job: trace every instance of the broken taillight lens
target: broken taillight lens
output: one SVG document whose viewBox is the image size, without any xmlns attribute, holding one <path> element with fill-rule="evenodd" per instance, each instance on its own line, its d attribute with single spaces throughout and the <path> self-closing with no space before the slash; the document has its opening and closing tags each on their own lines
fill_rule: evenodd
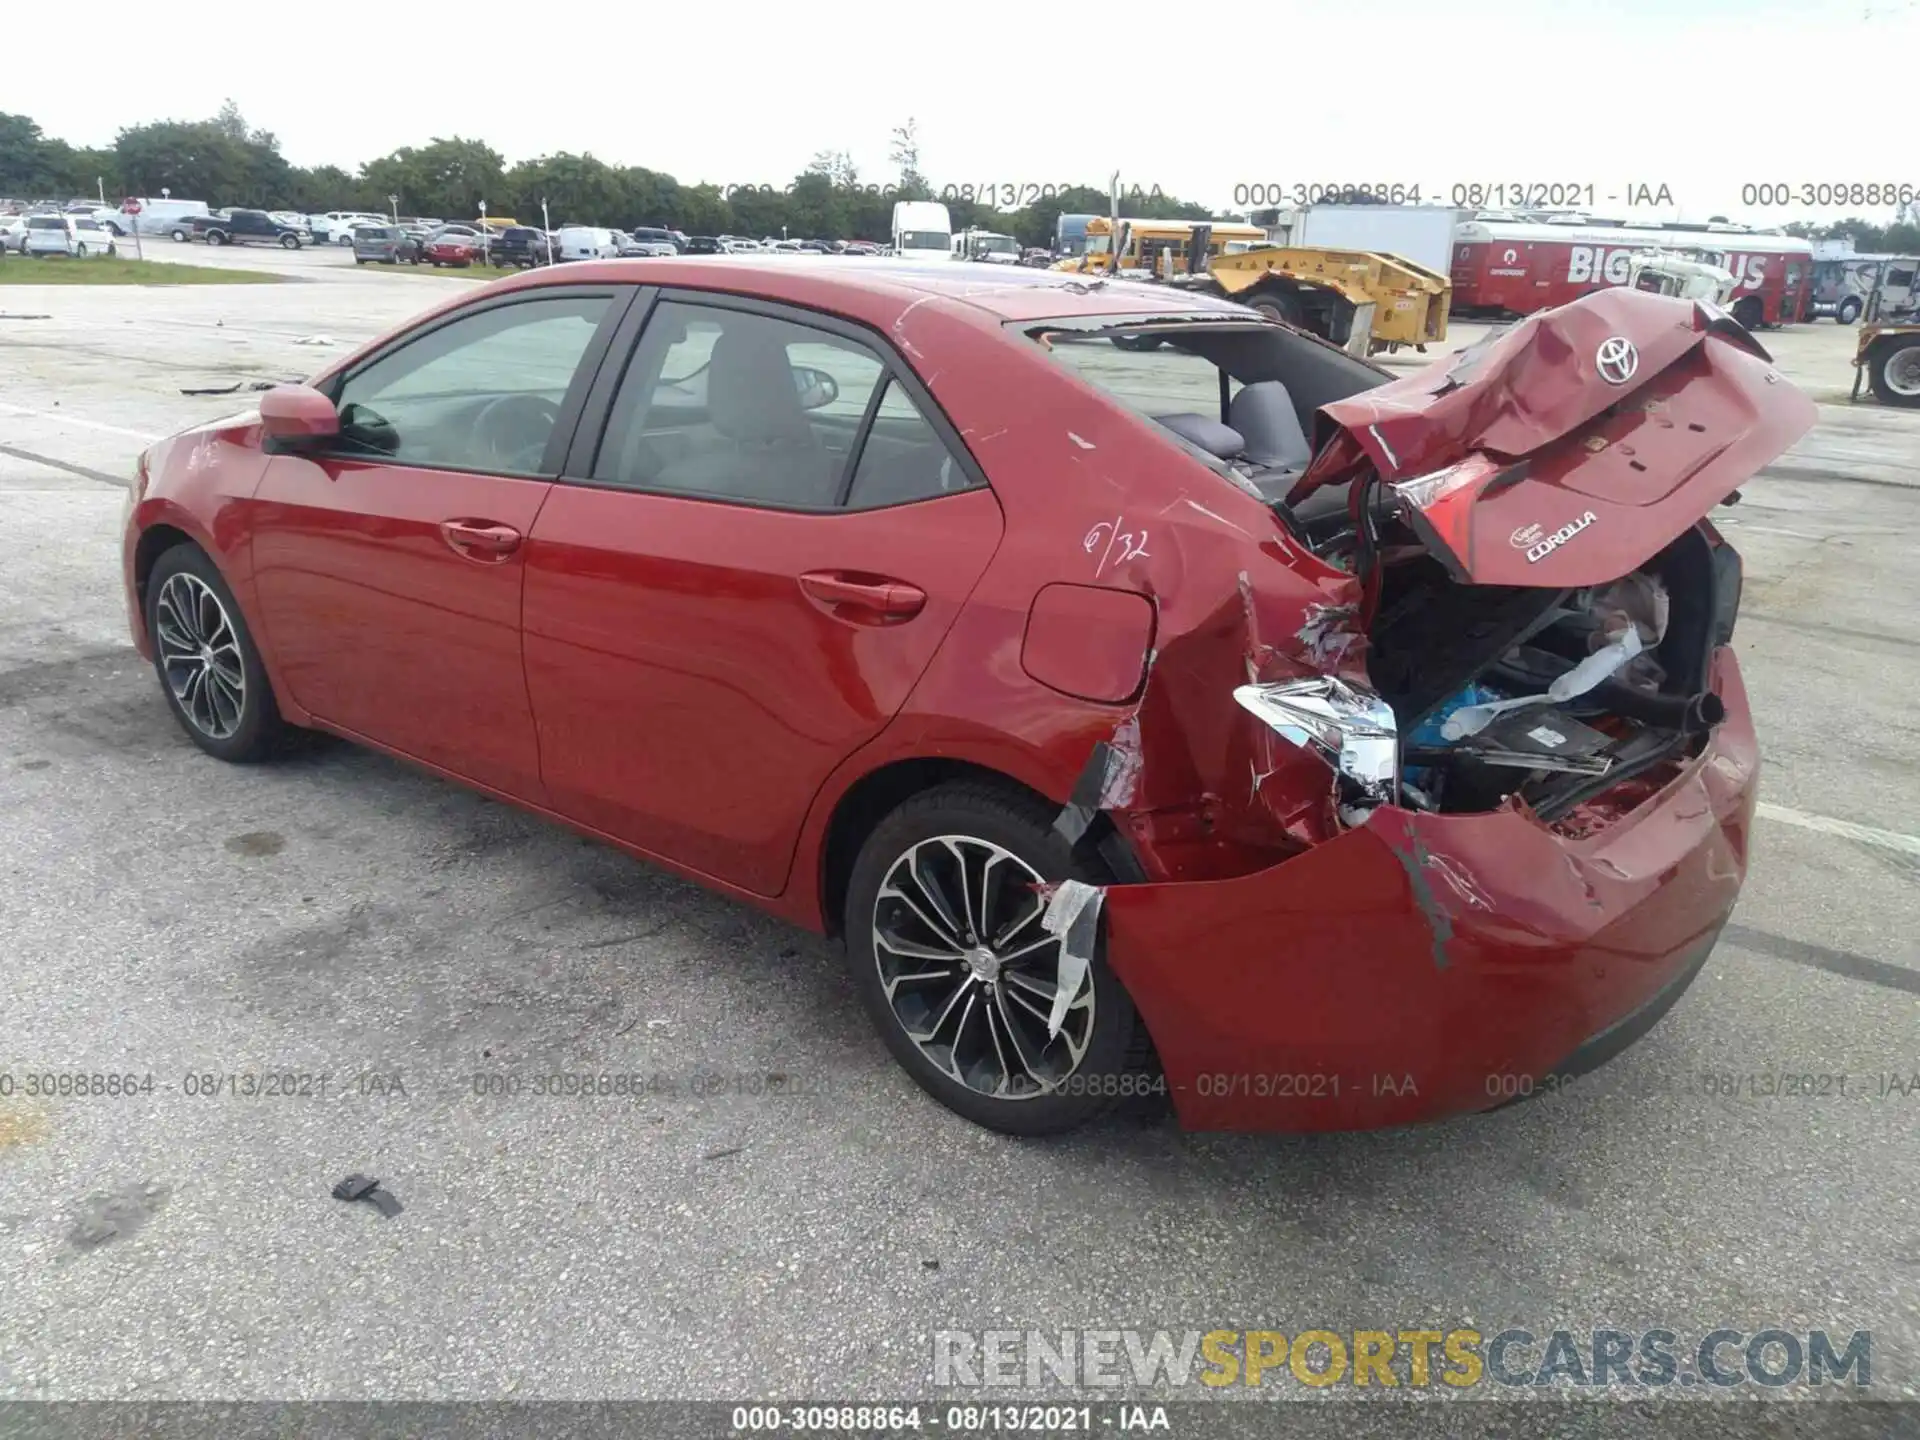
<svg viewBox="0 0 1920 1440">
<path fill-rule="evenodd" d="M 1397 724 L 1392 707 L 1377 695 L 1331 676 L 1266 684 L 1245 685 L 1234 690 L 1234 700 L 1292 744 L 1315 752 L 1360 793 L 1358 797 L 1374 804 L 1397 802 L 1399 755 Z"/>
<path fill-rule="evenodd" d="M 1394 494 L 1418 509 L 1426 510 L 1445 497 L 1490 477 L 1501 467 L 1486 455 L 1476 453 L 1457 463 L 1431 473 L 1396 483 L 1392 487 Z"/>
</svg>

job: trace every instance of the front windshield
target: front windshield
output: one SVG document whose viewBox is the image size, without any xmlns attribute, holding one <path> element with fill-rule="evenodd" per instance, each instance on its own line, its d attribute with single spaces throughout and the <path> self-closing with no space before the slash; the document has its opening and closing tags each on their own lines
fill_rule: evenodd
<svg viewBox="0 0 1920 1440">
<path fill-rule="evenodd" d="M 975 236 L 974 246 L 976 250 L 983 253 L 1010 254 L 1019 254 L 1018 242 L 1008 236 Z"/>
<path fill-rule="evenodd" d="M 897 244 L 901 250 L 949 250 L 951 246 L 951 237 L 945 232 L 921 231 L 905 231 L 900 234 Z"/>
<path fill-rule="evenodd" d="M 1084 253 L 1092 255 L 1103 255 L 1111 252 L 1112 236 L 1105 234 L 1089 234 L 1085 239 L 1085 248 Z"/>
</svg>

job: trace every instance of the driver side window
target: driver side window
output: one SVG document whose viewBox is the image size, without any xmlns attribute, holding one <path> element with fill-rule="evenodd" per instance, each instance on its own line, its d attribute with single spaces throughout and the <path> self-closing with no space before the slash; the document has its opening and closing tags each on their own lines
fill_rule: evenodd
<svg viewBox="0 0 1920 1440">
<path fill-rule="evenodd" d="M 342 422 L 336 453 L 382 458 L 413 466 L 531 476 L 553 474 L 545 459 L 566 394 L 611 300 L 608 296 L 556 296 L 536 298 L 483 310 L 441 326 L 351 374 L 335 395 Z"/>
</svg>

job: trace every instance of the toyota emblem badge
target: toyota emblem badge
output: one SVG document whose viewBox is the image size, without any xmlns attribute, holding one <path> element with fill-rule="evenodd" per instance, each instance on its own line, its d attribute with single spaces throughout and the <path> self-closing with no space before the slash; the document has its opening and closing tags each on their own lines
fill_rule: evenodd
<svg viewBox="0 0 1920 1440">
<path fill-rule="evenodd" d="M 1636 347 L 1625 337 L 1613 336 L 1602 342 L 1596 353 L 1596 367 L 1601 378 L 1611 385 L 1622 385 L 1631 380 L 1637 371 L 1639 358 Z"/>
</svg>

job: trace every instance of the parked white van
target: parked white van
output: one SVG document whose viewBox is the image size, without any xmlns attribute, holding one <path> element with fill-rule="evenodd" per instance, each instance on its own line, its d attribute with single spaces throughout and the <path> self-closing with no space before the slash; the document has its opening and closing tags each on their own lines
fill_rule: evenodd
<svg viewBox="0 0 1920 1440">
<path fill-rule="evenodd" d="M 562 227 L 557 233 L 559 259 L 566 261 L 619 257 L 619 247 L 613 231 L 607 228 L 584 226 Z"/>
</svg>

